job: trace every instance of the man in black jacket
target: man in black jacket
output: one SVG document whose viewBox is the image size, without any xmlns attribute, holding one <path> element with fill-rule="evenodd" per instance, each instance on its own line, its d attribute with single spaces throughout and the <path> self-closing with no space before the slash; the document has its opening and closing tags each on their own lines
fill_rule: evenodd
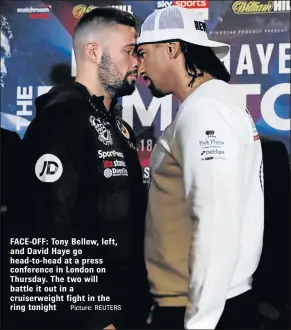
<svg viewBox="0 0 291 330">
<path fill-rule="evenodd" d="M 73 295 L 85 295 L 85 301 L 77 302 L 78 306 L 93 306 L 91 311 L 76 311 L 71 300 L 57 303 L 57 311 L 44 313 L 35 312 L 19 313 L 26 314 L 22 322 L 22 327 L 28 328 L 109 329 L 133 327 L 140 327 L 141 308 L 140 303 L 146 300 L 140 287 L 146 288 L 146 279 L 143 261 L 143 234 L 146 200 L 134 134 L 131 128 L 121 117 L 121 107 L 117 105 L 117 97 L 131 94 L 134 90 L 138 63 L 135 53 L 136 34 L 134 17 L 130 14 L 111 8 L 98 8 L 83 16 L 76 27 L 73 39 L 77 68 L 76 82 L 67 85 L 54 87 L 50 92 L 36 99 L 37 115 L 27 130 L 23 141 L 25 158 L 21 174 L 29 190 L 25 200 L 25 218 L 23 232 L 31 237 L 35 236 L 46 238 L 51 252 L 52 247 L 69 248 L 73 261 L 71 265 L 62 264 L 58 267 L 80 268 L 81 264 L 75 265 L 71 249 L 82 249 L 82 255 L 79 259 L 86 259 L 86 267 L 105 268 L 106 273 L 98 274 L 98 283 L 89 283 L 67 284 L 67 288 L 74 286 Z M 97 240 L 99 244 L 76 246 L 71 238 Z M 53 245 L 53 239 L 68 240 L 68 247 Z M 109 296 L 109 301 L 97 302 L 97 295 Z M 58 285 L 48 276 L 48 286 Z M 95 296 L 95 302 L 87 302 L 88 295 Z M 102 238 L 108 241 L 110 245 L 102 244 Z M 58 276 L 77 276 L 64 273 Z M 94 263 L 96 259 L 102 259 L 101 263 Z"/>
<path fill-rule="evenodd" d="M 254 276 L 253 290 L 257 297 L 260 312 L 263 316 L 262 321 L 264 328 L 290 329 L 290 313 L 288 307 L 290 304 L 290 171 L 288 153 L 283 143 L 279 141 L 272 140 L 266 137 L 261 137 L 264 166 L 264 184 L 265 206 L 265 224 L 263 248 L 261 259 L 257 270 Z"/>
<path fill-rule="evenodd" d="M 18 134 L 14 132 L 1 128 L 1 133 L 0 137 L 1 141 L 1 193 L 0 197 L 1 203 L 1 215 L 8 215 L 15 205 L 14 206 L 15 196 L 15 190 L 17 184 L 15 174 L 17 171 L 19 165 L 20 157 L 21 140 Z"/>
</svg>

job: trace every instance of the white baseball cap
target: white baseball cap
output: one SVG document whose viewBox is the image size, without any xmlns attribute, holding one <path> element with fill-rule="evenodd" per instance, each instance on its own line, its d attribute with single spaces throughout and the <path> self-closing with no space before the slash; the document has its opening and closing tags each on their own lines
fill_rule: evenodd
<svg viewBox="0 0 291 330">
<path fill-rule="evenodd" d="M 148 16 L 142 25 L 140 34 L 137 40 L 137 45 L 149 43 L 155 43 L 173 40 L 181 40 L 193 44 L 212 48 L 217 57 L 221 59 L 229 53 L 230 45 L 210 40 L 209 41 L 206 29 L 206 25 L 202 19 L 201 14 L 197 14 L 194 9 L 189 9 L 176 6 L 171 6 L 160 10 L 158 10 Z"/>
</svg>

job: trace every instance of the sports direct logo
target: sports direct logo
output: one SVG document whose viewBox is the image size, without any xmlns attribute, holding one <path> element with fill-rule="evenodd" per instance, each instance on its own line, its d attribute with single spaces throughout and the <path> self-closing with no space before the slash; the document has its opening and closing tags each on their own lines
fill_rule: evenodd
<svg viewBox="0 0 291 330">
<path fill-rule="evenodd" d="M 127 169 L 123 168 L 122 169 L 110 168 L 106 168 L 104 171 L 104 177 L 107 178 L 111 178 L 113 175 L 113 177 L 124 176 L 128 176 L 128 174 Z"/>
<path fill-rule="evenodd" d="M 122 152 L 118 152 L 114 150 L 108 151 L 106 151 L 98 150 L 98 158 L 104 159 L 112 157 L 117 157 L 124 158 L 124 156 Z"/>
<path fill-rule="evenodd" d="M 49 15 L 52 8 L 52 5 L 42 4 L 37 7 L 33 7 L 17 8 L 17 13 L 20 14 L 30 14 L 28 15 L 30 19 L 49 19 Z"/>
<path fill-rule="evenodd" d="M 181 1 L 175 0 L 173 1 L 157 1 L 157 9 L 160 9 L 172 6 L 177 6 L 190 9 L 197 10 L 197 13 L 201 14 L 203 20 L 207 20 L 208 18 L 209 4 L 209 0 L 201 1 L 194 1 L 188 0 Z"/>
</svg>

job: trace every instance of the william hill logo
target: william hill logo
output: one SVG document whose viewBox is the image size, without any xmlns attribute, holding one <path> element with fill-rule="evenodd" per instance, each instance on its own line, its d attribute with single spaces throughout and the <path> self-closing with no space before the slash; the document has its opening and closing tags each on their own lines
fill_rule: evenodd
<svg viewBox="0 0 291 330">
<path fill-rule="evenodd" d="M 80 19 L 84 14 L 89 12 L 94 9 L 99 7 L 100 6 L 91 5 L 89 6 L 81 4 L 74 7 L 72 11 L 74 17 L 78 19 Z M 131 5 L 111 5 L 107 7 L 110 7 L 115 8 L 120 10 L 128 12 L 132 14 L 133 14 L 132 10 Z"/>
<path fill-rule="evenodd" d="M 286 12 L 290 11 L 290 1 L 268 1 L 267 3 L 263 3 L 259 1 L 235 1 L 232 5 L 232 9 L 235 14 L 256 14 L 275 13 L 279 13 Z"/>
</svg>

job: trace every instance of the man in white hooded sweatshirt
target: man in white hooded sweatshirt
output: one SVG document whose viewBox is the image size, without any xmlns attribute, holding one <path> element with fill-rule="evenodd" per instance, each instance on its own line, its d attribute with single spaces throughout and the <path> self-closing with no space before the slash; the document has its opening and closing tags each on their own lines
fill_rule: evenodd
<svg viewBox="0 0 291 330">
<path fill-rule="evenodd" d="M 229 46 L 208 39 L 205 23 L 191 10 L 173 6 L 155 12 L 147 17 L 141 28 L 137 52 L 140 62 L 139 72 L 147 82 L 152 94 L 158 98 L 173 93 L 181 102 L 176 118 L 158 141 L 152 153 L 151 162 L 152 181 L 150 187 L 146 226 L 145 249 L 146 262 L 151 291 L 155 304 L 150 316 L 152 329 L 173 329 L 256 328 L 256 313 L 252 293 L 252 276 L 258 265 L 262 248 L 264 216 L 263 179 L 263 165 L 260 139 L 251 116 L 245 106 L 243 98 L 236 94 L 229 83 L 230 75 L 219 59 L 228 54 Z"/>
</svg>

